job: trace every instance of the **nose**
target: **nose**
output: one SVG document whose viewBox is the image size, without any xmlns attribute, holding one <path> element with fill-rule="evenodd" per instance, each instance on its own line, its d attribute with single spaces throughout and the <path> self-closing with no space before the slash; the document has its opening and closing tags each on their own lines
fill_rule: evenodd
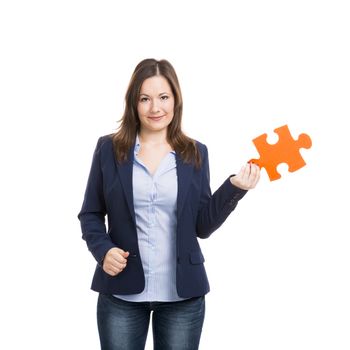
<svg viewBox="0 0 350 350">
<path fill-rule="evenodd" d="M 152 114 L 155 114 L 159 112 L 160 110 L 160 108 L 158 104 L 158 101 L 154 100 L 152 101 L 151 110 Z"/>
</svg>

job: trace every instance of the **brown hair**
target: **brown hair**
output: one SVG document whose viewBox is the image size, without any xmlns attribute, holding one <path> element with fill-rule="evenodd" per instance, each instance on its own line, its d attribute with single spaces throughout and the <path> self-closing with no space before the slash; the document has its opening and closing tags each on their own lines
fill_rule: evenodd
<svg viewBox="0 0 350 350">
<path fill-rule="evenodd" d="M 174 116 L 168 127 L 167 134 L 167 140 L 176 153 L 180 155 L 181 159 L 186 163 L 193 163 L 198 168 L 201 164 L 201 158 L 195 141 L 184 134 L 181 128 L 183 102 L 179 82 L 175 71 L 172 65 L 166 60 L 144 59 L 136 67 L 131 77 L 125 97 L 125 106 L 124 113 L 120 121 L 121 123 L 117 131 L 113 136 L 113 142 L 116 159 L 120 162 L 127 160 L 128 155 L 131 148 L 134 144 L 136 136 L 140 129 L 140 123 L 137 110 L 139 95 L 143 82 L 148 78 L 159 75 L 166 78 L 172 90 L 174 97 Z"/>
</svg>

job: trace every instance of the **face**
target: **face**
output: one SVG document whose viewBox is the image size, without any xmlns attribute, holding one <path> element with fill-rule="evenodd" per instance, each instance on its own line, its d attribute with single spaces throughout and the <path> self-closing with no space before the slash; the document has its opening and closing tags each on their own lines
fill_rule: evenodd
<svg viewBox="0 0 350 350">
<path fill-rule="evenodd" d="M 172 120 L 174 115 L 174 97 L 170 86 L 167 80 L 162 76 L 153 76 L 144 81 L 141 87 L 137 108 L 141 126 L 141 131 L 165 131 Z"/>
</svg>

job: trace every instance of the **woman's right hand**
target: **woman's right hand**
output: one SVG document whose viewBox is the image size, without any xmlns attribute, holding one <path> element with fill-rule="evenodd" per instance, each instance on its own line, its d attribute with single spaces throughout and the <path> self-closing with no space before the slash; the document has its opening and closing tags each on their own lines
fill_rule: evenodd
<svg viewBox="0 0 350 350">
<path fill-rule="evenodd" d="M 103 266 L 102 266 L 104 271 L 111 276 L 115 276 L 117 275 L 125 269 L 127 263 L 127 259 L 129 255 L 129 252 L 125 252 L 125 251 L 119 248 L 111 248 L 107 253 L 103 261 Z"/>
</svg>

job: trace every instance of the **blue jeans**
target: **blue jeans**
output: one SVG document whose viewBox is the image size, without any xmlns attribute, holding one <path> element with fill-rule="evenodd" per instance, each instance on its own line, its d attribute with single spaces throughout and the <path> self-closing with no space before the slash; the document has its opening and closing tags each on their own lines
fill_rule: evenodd
<svg viewBox="0 0 350 350">
<path fill-rule="evenodd" d="M 152 323 L 154 350 L 198 350 L 205 312 L 205 296 L 174 302 L 131 302 L 122 300 L 110 295 L 99 294 L 97 309 L 97 318 L 101 347 L 102 350 L 143 350 L 145 346 L 149 325 L 151 312 L 153 312 L 152 319 Z"/>
</svg>

